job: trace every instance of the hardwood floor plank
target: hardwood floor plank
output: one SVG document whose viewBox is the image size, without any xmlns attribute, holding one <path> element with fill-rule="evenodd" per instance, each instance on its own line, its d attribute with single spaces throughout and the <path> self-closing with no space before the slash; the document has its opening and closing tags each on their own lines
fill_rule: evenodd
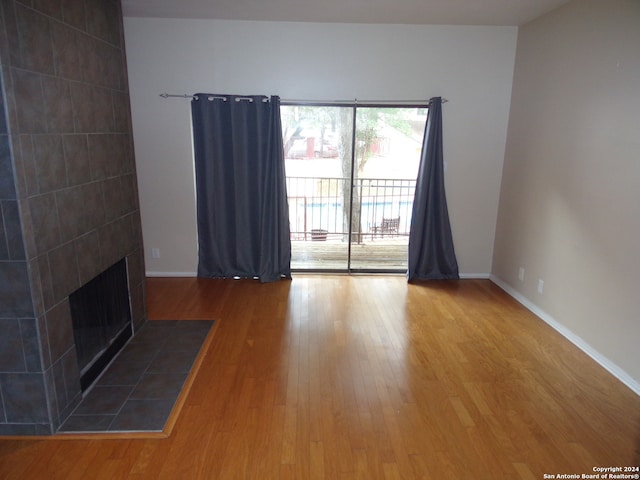
<svg viewBox="0 0 640 480">
<path fill-rule="evenodd" d="M 280 462 L 284 465 L 295 465 L 295 454 L 296 434 L 297 410 L 295 406 L 289 406 L 285 408 L 285 415 L 283 433 L 281 457 Z"/>
<path fill-rule="evenodd" d="M 533 474 L 527 464 L 519 463 L 514 463 L 513 465 L 517 473 L 520 480 L 538 480 L 540 477 Z"/>
<path fill-rule="evenodd" d="M 160 448 L 161 445 L 168 445 L 170 442 L 145 441 L 141 447 L 137 448 L 135 453 L 130 453 L 134 458 L 129 474 L 129 478 L 139 479 L 144 478 L 145 472 L 148 472 L 156 459 L 155 454 Z M 162 464 L 158 464 L 159 468 Z"/>
<path fill-rule="evenodd" d="M 294 280 L 262 284 L 253 280 L 147 279 L 148 312 L 151 319 L 214 319 L 217 328 L 170 436 L 156 439 L 52 439 L 0 438 L 0 477 L 4 480 L 112 478 L 151 479 L 338 479 L 431 478 L 446 479 L 540 479 L 544 473 L 590 473 L 596 465 L 634 465 L 640 461 L 640 398 L 487 279 L 408 284 L 403 276 L 345 276 L 295 275 Z"/>
<path fill-rule="evenodd" d="M 315 441 L 310 442 L 309 450 L 310 454 L 309 459 L 309 464 L 310 469 L 309 474 L 309 479 L 314 480 L 325 480 L 324 457 L 324 447 L 323 442 Z"/>
</svg>

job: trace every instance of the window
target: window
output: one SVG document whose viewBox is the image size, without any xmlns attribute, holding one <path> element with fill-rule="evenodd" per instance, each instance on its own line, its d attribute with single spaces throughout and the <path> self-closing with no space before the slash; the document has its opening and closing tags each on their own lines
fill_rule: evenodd
<svg viewBox="0 0 640 480">
<path fill-rule="evenodd" d="M 419 164 L 427 112 L 425 106 L 353 105 L 299 105 L 285 104 L 281 109 L 292 241 L 292 270 L 354 271 L 406 271 L 407 246 L 416 176 Z"/>
</svg>

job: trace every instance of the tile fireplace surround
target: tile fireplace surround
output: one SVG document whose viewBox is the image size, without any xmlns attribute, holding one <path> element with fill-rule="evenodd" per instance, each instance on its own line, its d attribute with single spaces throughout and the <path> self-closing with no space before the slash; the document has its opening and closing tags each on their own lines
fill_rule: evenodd
<svg viewBox="0 0 640 480">
<path fill-rule="evenodd" d="M 49 2 L 45 1 L 2 0 L 0 8 L 0 435 L 52 435 L 82 400 L 68 295 L 122 258 L 126 258 L 129 290 L 134 331 L 146 322 L 144 263 L 121 9 L 119 0 Z"/>
</svg>

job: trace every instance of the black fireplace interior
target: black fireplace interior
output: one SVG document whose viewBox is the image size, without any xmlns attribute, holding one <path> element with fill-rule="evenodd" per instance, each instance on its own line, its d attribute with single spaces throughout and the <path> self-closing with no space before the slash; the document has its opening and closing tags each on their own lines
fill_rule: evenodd
<svg viewBox="0 0 640 480">
<path fill-rule="evenodd" d="M 82 392 L 88 388 L 120 350 L 132 335 L 131 313 L 128 288 L 126 260 L 123 258 L 69 296 L 75 344 L 80 371 Z"/>
</svg>

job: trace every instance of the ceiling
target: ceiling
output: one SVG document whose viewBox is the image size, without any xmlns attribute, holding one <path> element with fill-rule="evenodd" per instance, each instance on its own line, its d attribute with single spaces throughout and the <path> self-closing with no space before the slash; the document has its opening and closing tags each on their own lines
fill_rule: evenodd
<svg viewBox="0 0 640 480">
<path fill-rule="evenodd" d="M 134 17 L 187 18 L 224 19 L 233 20 L 314 22 L 346 23 L 476 25 L 513 26 L 521 25 L 564 4 L 570 0 L 179 0 L 122 0 L 124 16 Z"/>
</svg>

